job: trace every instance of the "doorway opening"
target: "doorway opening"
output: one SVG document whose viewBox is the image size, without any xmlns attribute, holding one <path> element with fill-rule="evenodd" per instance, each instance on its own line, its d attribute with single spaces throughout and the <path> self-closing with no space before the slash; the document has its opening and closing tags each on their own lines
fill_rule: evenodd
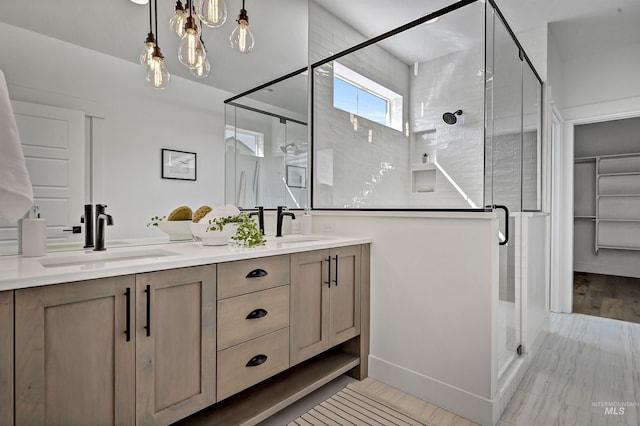
<svg viewBox="0 0 640 426">
<path fill-rule="evenodd" d="M 637 135 L 640 131 L 640 117 L 576 125 L 574 131 L 574 263 L 573 312 L 594 315 L 640 323 L 640 231 L 640 146 Z"/>
</svg>

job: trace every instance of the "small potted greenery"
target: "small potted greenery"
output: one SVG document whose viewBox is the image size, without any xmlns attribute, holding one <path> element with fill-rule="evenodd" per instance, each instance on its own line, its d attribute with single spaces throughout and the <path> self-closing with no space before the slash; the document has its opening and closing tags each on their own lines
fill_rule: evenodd
<svg viewBox="0 0 640 426">
<path fill-rule="evenodd" d="M 258 247 L 266 244 L 266 240 L 262 234 L 255 221 L 249 217 L 246 213 L 242 212 L 237 215 L 215 218 L 209 220 L 207 229 L 202 238 L 203 245 L 222 245 L 228 242 L 241 247 Z"/>
</svg>

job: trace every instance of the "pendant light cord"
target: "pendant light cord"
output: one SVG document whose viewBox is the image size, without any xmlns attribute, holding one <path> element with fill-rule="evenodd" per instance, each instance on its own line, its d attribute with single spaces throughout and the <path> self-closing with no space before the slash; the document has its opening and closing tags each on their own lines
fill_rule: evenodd
<svg viewBox="0 0 640 426">
<path fill-rule="evenodd" d="M 156 46 L 160 47 L 159 46 L 158 37 L 159 39 L 158 28 L 157 9 L 157 0 L 154 0 L 155 8 L 155 26 L 156 36 L 155 34 L 156 40 Z M 151 3 L 151 0 L 149 0 L 149 3 Z"/>
<path fill-rule="evenodd" d="M 151 33 L 153 32 L 152 23 L 152 8 L 151 1 L 149 1 L 149 25 L 150 23 L 149 33 Z"/>
</svg>

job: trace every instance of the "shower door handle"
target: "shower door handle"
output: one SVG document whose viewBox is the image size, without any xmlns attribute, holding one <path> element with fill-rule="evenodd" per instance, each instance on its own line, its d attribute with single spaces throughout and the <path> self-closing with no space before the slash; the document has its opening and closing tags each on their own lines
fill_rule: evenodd
<svg viewBox="0 0 640 426">
<path fill-rule="evenodd" d="M 501 209 L 504 211 L 505 215 L 505 236 L 504 240 L 499 242 L 499 245 L 505 245 L 508 243 L 509 239 L 509 216 L 510 214 L 508 209 L 505 205 L 501 205 L 493 204 L 495 205 L 486 206 L 493 209 Z"/>
</svg>

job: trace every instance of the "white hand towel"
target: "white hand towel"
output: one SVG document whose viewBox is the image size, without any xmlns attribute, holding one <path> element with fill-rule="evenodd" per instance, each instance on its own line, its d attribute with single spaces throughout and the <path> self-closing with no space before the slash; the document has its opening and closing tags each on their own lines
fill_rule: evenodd
<svg viewBox="0 0 640 426">
<path fill-rule="evenodd" d="M 9 98 L 8 90 L 3 72 L 0 69 L 0 216 L 12 222 L 24 216 L 33 204 L 33 192 L 20 141 L 17 126 Z"/>
</svg>

